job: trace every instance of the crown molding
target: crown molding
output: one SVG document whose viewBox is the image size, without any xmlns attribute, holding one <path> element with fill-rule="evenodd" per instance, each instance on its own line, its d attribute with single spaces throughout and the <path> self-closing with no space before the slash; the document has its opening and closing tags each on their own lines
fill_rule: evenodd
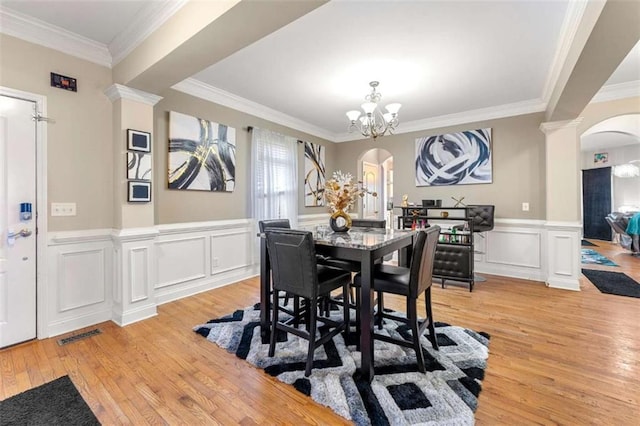
<svg viewBox="0 0 640 426">
<path fill-rule="evenodd" d="M 134 19 L 123 32 L 118 34 L 109 45 L 108 48 L 112 57 L 112 67 L 121 61 L 147 38 L 170 18 L 188 2 L 188 0 L 164 0 L 162 1 L 150 2 L 147 6 L 136 15 Z"/>
<path fill-rule="evenodd" d="M 317 126 L 257 103 L 225 91 L 192 78 L 189 78 L 171 87 L 172 89 L 230 108 L 288 127 L 334 142 L 336 141 L 336 134 L 330 132 Z"/>
<path fill-rule="evenodd" d="M 546 103 L 548 103 L 557 84 L 562 69 L 567 59 L 571 47 L 573 43 L 585 11 L 587 6 L 587 2 L 573 0 L 569 2 L 561 28 L 558 40 L 559 40 L 543 90 L 542 95 L 542 100 Z"/>
<path fill-rule="evenodd" d="M 97 42 L 64 29 L 0 6 L 0 32 L 40 45 L 107 67 L 111 67 L 111 55 L 106 45 Z"/>
<path fill-rule="evenodd" d="M 566 128 L 576 127 L 583 121 L 584 117 L 578 117 L 577 119 L 571 120 L 558 121 L 546 122 L 541 123 L 539 127 L 542 132 L 546 134 L 553 131 Z"/>
<path fill-rule="evenodd" d="M 615 100 L 633 97 L 640 97 L 640 80 L 630 81 L 630 82 L 615 84 L 604 86 L 599 90 L 593 98 L 590 103 L 595 103 Z"/>
<path fill-rule="evenodd" d="M 153 106 L 162 99 L 162 97 L 139 90 L 118 84 L 114 84 L 104 91 L 104 92 L 111 102 L 121 99 L 125 99 L 146 104 Z"/>
<path fill-rule="evenodd" d="M 457 113 L 439 116 L 425 119 L 402 123 L 395 129 L 394 134 L 400 134 L 433 129 L 463 124 L 515 116 L 532 113 L 541 112 L 546 109 L 546 103 L 539 99 L 524 101 L 492 107 L 484 108 Z M 343 142 L 363 139 L 365 137 L 348 133 L 342 133 L 336 137 L 336 142 Z"/>
</svg>

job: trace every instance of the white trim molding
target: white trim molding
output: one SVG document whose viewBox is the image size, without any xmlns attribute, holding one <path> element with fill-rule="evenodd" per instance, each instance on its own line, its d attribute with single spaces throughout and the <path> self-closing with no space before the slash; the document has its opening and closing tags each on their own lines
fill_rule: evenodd
<svg viewBox="0 0 640 426">
<path fill-rule="evenodd" d="M 594 103 L 603 102 L 627 98 L 634 97 L 640 97 L 640 80 L 636 80 L 634 81 L 604 86 L 599 90 L 593 98 L 590 103 Z"/>
<path fill-rule="evenodd" d="M 5 34 L 52 49 L 110 68 L 112 58 L 107 46 L 103 44 L 51 24 L 9 9 L 0 6 L 0 31 Z"/>
<path fill-rule="evenodd" d="M 580 290 L 581 258 L 580 254 L 582 226 L 579 222 L 546 222 L 545 227 L 547 236 L 545 249 L 548 268 L 547 266 L 546 282 L 549 287 L 578 291 Z"/>
<path fill-rule="evenodd" d="M 579 117 L 572 120 L 557 121 L 545 122 L 541 123 L 539 127 L 542 132 L 546 134 L 558 130 L 567 128 L 576 127 L 583 121 L 584 117 Z"/>
<path fill-rule="evenodd" d="M 121 99 L 125 99 L 153 106 L 159 102 L 162 98 L 162 97 L 119 84 L 114 84 L 107 88 L 104 92 L 111 102 Z"/>
<path fill-rule="evenodd" d="M 112 56 L 112 66 L 116 65 L 121 61 L 147 38 L 186 4 L 189 0 L 163 0 L 148 2 L 145 6 L 134 18 L 128 25 L 123 32 L 119 33 L 109 44 L 108 48 Z"/>
<path fill-rule="evenodd" d="M 336 141 L 336 134 L 296 118 L 247 99 L 207 84 L 193 78 L 189 78 L 179 83 L 175 84 L 172 89 L 242 112 L 285 126 L 331 141 Z"/>
</svg>

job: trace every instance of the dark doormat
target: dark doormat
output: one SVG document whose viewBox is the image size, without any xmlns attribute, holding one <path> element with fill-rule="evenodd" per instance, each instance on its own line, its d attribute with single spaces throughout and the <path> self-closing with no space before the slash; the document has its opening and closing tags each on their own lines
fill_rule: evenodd
<svg viewBox="0 0 640 426">
<path fill-rule="evenodd" d="M 596 246 L 597 248 L 597 245 L 586 240 L 582 239 L 581 245 L 584 246 Z"/>
<path fill-rule="evenodd" d="M 14 396 L 0 402 L 0 426 L 18 425 L 101 425 L 68 376 L 64 376 L 53 381 Z"/>
<path fill-rule="evenodd" d="M 586 269 L 582 269 L 582 273 L 603 293 L 624 296 L 640 298 L 640 284 L 625 274 L 623 273 Z"/>
</svg>

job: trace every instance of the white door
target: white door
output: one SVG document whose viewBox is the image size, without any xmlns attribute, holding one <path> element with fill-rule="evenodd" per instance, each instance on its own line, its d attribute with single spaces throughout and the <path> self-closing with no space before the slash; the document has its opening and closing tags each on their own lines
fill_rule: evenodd
<svg viewBox="0 0 640 426">
<path fill-rule="evenodd" d="M 36 152 L 36 123 L 33 119 L 35 108 L 35 102 L 18 99 L 0 95 L 0 348 L 36 338 Z M 31 218 L 27 218 L 28 214 L 21 214 L 21 204 L 24 205 L 22 210 L 27 210 L 30 203 Z"/>
<path fill-rule="evenodd" d="M 363 203 L 363 218 L 367 219 L 375 219 L 379 217 L 379 207 L 380 201 L 378 179 L 378 165 L 365 162 L 363 162 L 363 183 L 369 192 L 364 196 Z M 378 196 L 374 197 L 371 193 L 375 192 Z"/>
</svg>

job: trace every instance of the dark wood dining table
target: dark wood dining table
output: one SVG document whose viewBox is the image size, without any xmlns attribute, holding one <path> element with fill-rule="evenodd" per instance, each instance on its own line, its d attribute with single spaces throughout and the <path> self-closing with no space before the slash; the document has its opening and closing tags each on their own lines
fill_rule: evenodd
<svg viewBox="0 0 640 426">
<path fill-rule="evenodd" d="M 372 289 L 374 261 L 396 251 L 400 252 L 398 263 L 404 266 L 410 257 L 416 231 L 408 230 L 364 228 L 352 228 L 347 232 L 338 233 L 331 231 L 329 227 L 318 226 L 297 228 L 313 232 L 316 253 L 334 258 L 360 262 L 362 279 L 360 325 L 361 373 L 363 378 L 370 381 L 374 378 L 373 361 L 373 295 Z M 260 249 L 260 282 L 261 286 L 260 297 L 261 306 L 260 321 L 262 342 L 268 344 L 270 333 L 269 313 L 270 309 L 271 271 L 265 238 L 261 238 Z"/>
</svg>

